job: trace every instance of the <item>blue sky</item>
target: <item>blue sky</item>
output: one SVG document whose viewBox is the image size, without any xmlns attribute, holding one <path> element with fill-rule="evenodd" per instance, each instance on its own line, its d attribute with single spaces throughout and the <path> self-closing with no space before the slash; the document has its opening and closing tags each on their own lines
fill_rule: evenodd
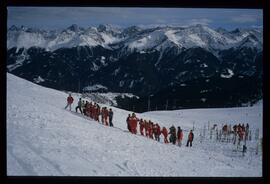
<svg viewBox="0 0 270 184">
<path fill-rule="evenodd" d="M 147 26 L 152 25 L 174 25 L 185 26 L 195 24 L 203 24 L 213 28 L 221 27 L 230 30 L 237 28 L 258 27 L 263 27 L 263 10 L 259 9 L 213 9 L 191 8 L 128 8 L 106 7 L 8 7 L 8 28 L 12 25 L 20 26 L 23 25 L 29 27 L 48 29 L 66 28 L 72 24 L 76 24 L 82 27 L 96 26 L 100 24 L 110 24 L 125 27 L 135 25 Z"/>
</svg>

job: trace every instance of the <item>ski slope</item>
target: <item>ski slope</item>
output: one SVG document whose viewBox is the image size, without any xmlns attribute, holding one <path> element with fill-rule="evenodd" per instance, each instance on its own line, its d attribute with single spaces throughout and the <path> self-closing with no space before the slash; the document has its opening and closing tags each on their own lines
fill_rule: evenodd
<svg viewBox="0 0 270 184">
<path fill-rule="evenodd" d="M 193 147 L 178 146 L 155 141 L 139 135 L 132 135 L 126 129 L 126 117 L 131 112 L 112 107 L 114 114 L 113 122 L 115 127 L 106 127 L 101 124 L 74 112 L 79 96 L 75 96 L 75 103 L 72 108 L 72 112 L 65 109 L 67 93 L 39 86 L 8 73 L 7 78 L 7 173 L 10 177 L 14 175 L 25 176 L 195 176 L 204 176 L 208 177 L 217 176 L 232 177 L 230 176 L 245 177 L 262 176 L 262 155 L 261 148 L 256 155 L 254 151 L 259 141 L 254 140 L 247 142 L 248 151 L 245 156 L 231 143 L 221 142 L 208 138 L 202 139 L 200 135 L 203 127 L 216 123 L 220 126 L 225 123 L 250 123 L 250 129 L 259 129 L 262 138 L 262 103 L 250 107 L 218 109 L 201 109 L 166 111 L 155 111 L 136 115 L 140 118 L 150 119 L 168 128 L 173 124 L 184 128 L 184 145 L 186 142 L 188 131 L 195 126 Z"/>
</svg>

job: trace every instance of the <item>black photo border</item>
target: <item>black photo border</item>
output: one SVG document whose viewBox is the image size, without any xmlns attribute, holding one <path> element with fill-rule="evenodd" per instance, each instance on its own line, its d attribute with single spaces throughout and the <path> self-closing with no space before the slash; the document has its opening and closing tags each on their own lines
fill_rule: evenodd
<svg viewBox="0 0 270 184">
<path fill-rule="evenodd" d="M 267 50 L 269 45 L 269 24 L 266 20 L 270 22 L 267 18 L 269 9 L 266 6 L 266 1 L 260 0 L 0 0 L 1 7 L 0 11 L 1 25 L 1 44 L 0 46 L 1 50 L 0 55 L 1 60 L 0 64 L 1 74 L 1 108 L 0 106 L 1 116 L 0 130 L 1 140 L 0 144 L 1 148 L 1 170 L 0 168 L 1 178 L 6 183 L 25 183 L 29 184 L 34 183 L 61 183 L 65 184 L 70 183 L 128 183 L 169 183 L 219 183 L 238 183 L 266 183 L 269 172 L 269 134 L 268 128 L 270 122 L 267 121 L 269 116 L 267 112 L 269 109 L 269 92 L 267 88 L 268 84 L 270 84 L 267 80 L 268 76 L 269 62 L 270 62 Z M 156 8 L 154 7 L 193 8 L 218 8 L 251 9 L 263 9 L 264 20 L 263 33 L 264 31 L 263 66 L 264 74 L 263 83 L 263 136 L 263 177 L 67 177 L 23 176 L 7 176 L 6 144 L 6 95 L 7 91 L 6 84 L 6 53 L 7 11 L 7 7 L 19 7 L 27 6 L 38 7 L 88 7 L 149 7 Z"/>
</svg>

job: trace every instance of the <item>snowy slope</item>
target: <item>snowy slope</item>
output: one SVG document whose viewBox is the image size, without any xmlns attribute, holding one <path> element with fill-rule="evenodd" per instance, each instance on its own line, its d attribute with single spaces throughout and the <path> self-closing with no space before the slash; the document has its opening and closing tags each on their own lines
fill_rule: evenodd
<svg viewBox="0 0 270 184">
<path fill-rule="evenodd" d="M 7 74 L 7 175 L 16 175 L 67 176 L 247 176 L 262 176 L 262 152 L 257 155 L 250 149 L 257 145 L 257 141 L 252 141 L 247 143 L 249 151 L 246 156 L 242 158 L 241 153 L 234 152 L 235 148 L 232 144 L 205 139 L 200 142 L 199 135 L 203 126 L 208 122 L 220 124 L 226 122 L 236 123 L 241 122 L 249 122 L 251 129 L 258 128 L 262 131 L 262 103 L 252 107 L 223 109 L 201 109 L 154 112 L 142 113 L 137 116 L 158 122 L 163 126 L 180 125 L 184 130 L 184 142 L 186 142 L 187 132 L 195 123 L 195 139 L 193 148 L 182 147 L 180 148 L 174 145 L 165 145 L 138 135 L 132 135 L 126 131 L 126 125 L 125 121 L 128 111 L 112 108 L 115 114 L 114 121 L 115 128 L 107 127 L 80 115 L 63 109 L 66 104 L 66 93 L 43 87 L 21 79 L 11 74 Z M 75 96 L 76 103 L 79 96 Z"/>
</svg>

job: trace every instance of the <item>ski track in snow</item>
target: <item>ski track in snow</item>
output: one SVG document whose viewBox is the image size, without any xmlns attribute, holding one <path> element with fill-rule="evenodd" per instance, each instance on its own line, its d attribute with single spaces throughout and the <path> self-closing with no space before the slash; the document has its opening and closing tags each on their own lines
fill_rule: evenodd
<svg viewBox="0 0 270 184">
<path fill-rule="evenodd" d="M 63 108 L 66 104 L 66 93 L 51 89 L 42 87 L 7 73 L 7 175 L 69 176 L 211 176 L 262 176 L 262 152 L 257 155 L 253 151 L 258 141 L 247 141 L 248 151 L 244 158 L 240 151 L 232 151 L 237 148 L 232 143 L 220 142 L 215 141 L 215 132 L 212 140 L 204 138 L 200 144 L 200 134 L 204 126 L 208 123 L 221 125 L 227 122 L 234 123 L 249 123 L 252 130 L 260 128 L 260 137 L 262 137 L 262 103 L 252 107 L 217 109 L 200 109 L 169 111 L 156 111 L 138 114 L 139 118 L 149 119 L 169 128 L 172 124 L 184 128 L 184 139 L 182 148 L 171 144 L 164 145 L 162 135 L 161 142 L 148 139 L 140 135 L 133 135 L 128 132 L 126 126 L 126 117 L 131 112 L 102 104 L 100 105 L 112 108 L 114 112 L 113 122 L 115 127 L 108 127 L 103 125 L 75 112 L 74 109 L 80 96 L 76 95 L 71 112 Z M 193 126 L 193 121 L 195 126 L 195 139 L 191 148 L 185 147 L 188 132 Z"/>
</svg>

